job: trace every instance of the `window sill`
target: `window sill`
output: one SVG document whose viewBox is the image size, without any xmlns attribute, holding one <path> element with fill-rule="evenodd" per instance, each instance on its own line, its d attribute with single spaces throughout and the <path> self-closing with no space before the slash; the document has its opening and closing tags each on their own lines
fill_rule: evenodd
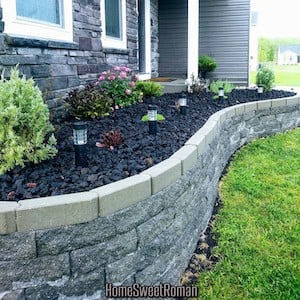
<svg viewBox="0 0 300 300">
<path fill-rule="evenodd" d="M 78 50 L 79 48 L 78 44 L 76 43 L 68 42 L 64 42 L 52 40 L 35 39 L 24 37 L 19 37 L 10 35 L 6 35 L 5 37 L 5 41 L 7 45 L 17 47 L 21 47 L 42 48 L 48 48 L 61 49 L 65 49 Z"/>
<path fill-rule="evenodd" d="M 131 52 L 127 49 L 123 49 L 109 48 L 103 48 L 103 52 L 109 54 L 118 54 L 127 55 Z"/>
</svg>

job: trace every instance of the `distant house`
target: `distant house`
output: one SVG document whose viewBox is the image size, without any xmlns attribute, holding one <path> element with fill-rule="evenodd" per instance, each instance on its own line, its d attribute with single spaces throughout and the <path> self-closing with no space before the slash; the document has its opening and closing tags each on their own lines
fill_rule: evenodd
<svg viewBox="0 0 300 300">
<path fill-rule="evenodd" d="M 278 48 L 278 64 L 281 65 L 289 65 L 300 64 L 300 45 L 283 45 Z"/>
<path fill-rule="evenodd" d="M 28 77 L 33 77 L 47 98 L 51 109 L 62 109 L 61 101 L 69 90 L 95 80 L 101 71 L 115 65 L 126 65 L 138 72 L 143 79 L 160 76 L 185 78 L 198 73 L 198 55 L 203 54 L 211 55 L 217 62 L 218 68 L 209 75 L 213 78 L 226 79 L 238 85 L 248 85 L 249 53 L 249 34 L 250 0 L 84 0 L 58 0 L 54 1 L 18 0 L 0 0 L 0 71 L 18 63 L 21 70 Z"/>
</svg>

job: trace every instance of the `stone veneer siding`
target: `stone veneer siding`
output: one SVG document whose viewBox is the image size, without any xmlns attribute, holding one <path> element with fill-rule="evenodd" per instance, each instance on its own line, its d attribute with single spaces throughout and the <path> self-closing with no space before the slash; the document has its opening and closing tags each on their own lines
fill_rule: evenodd
<svg viewBox="0 0 300 300">
<path fill-rule="evenodd" d="M 14 202 L 0 201 L 0 299 L 105 299 L 103 290 L 105 283 L 128 285 L 135 283 L 146 285 L 152 285 L 160 282 L 178 284 L 180 273 L 184 270 L 195 247 L 200 233 L 204 230 L 211 215 L 217 194 L 218 182 L 223 170 L 233 153 L 240 147 L 251 140 L 300 126 L 300 96 L 242 104 L 223 109 L 211 116 L 204 126 L 187 141 L 185 145 L 168 159 L 146 170 L 140 174 L 87 192 Z"/>
<path fill-rule="evenodd" d="M 5 25 L 2 19 L 2 9 L 0 6 L 0 72 L 5 69 L 7 77 L 11 66 L 18 64 L 20 71 L 25 74 L 27 78 L 33 77 L 42 91 L 44 96 L 53 115 L 57 117 L 64 115 L 65 111 L 63 100 L 69 91 L 73 89 L 84 85 L 91 81 L 95 81 L 98 77 L 99 73 L 114 65 L 125 65 L 136 71 L 138 70 L 138 42 L 137 38 L 138 26 L 138 18 L 136 10 L 136 0 L 127 0 L 127 50 L 102 48 L 101 37 L 100 0 L 73 0 L 73 29 L 74 43 L 68 43 L 11 36 L 3 33 Z M 152 18 L 152 38 L 154 42 L 152 48 L 154 75 L 157 73 L 157 35 L 155 14 L 157 14 L 157 0 L 151 0 Z"/>
</svg>

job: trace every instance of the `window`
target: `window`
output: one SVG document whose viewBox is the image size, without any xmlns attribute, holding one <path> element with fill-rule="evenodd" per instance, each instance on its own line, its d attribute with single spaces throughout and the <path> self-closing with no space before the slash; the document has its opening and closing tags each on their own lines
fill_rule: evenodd
<svg viewBox="0 0 300 300">
<path fill-rule="evenodd" d="M 118 48 L 125 49 L 127 48 L 126 29 L 126 0 L 101 0 L 102 39 L 103 46 L 109 48 Z"/>
<path fill-rule="evenodd" d="M 1 0 L 1 4 L 3 9 L 3 19 L 5 23 L 5 33 L 21 36 L 67 41 L 73 41 L 73 31 L 72 8 L 72 0 Z"/>
</svg>

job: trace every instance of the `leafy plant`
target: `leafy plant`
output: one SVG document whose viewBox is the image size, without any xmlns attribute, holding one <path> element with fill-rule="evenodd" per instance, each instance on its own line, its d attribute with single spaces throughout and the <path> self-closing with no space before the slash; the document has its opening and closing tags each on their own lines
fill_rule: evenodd
<svg viewBox="0 0 300 300">
<path fill-rule="evenodd" d="M 188 91 L 189 92 L 198 93 L 203 92 L 207 90 L 209 84 L 209 80 L 207 79 L 199 78 L 194 76 L 196 75 L 192 74 L 190 79 L 186 79 L 185 81 L 185 85 L 187 85 Z"/>
<path fill-rule="evenodd" d="M 165 119 L 165 117 L 161 114 L 157 114 L 157 121 L 164 121 Z M 147 114 L 145 115 L 140 119 L 144 122 L 146 122 L 150 119 L 148 119 L 148 115 Z"/>
<path fill-rule="evenodd" d="M 124 142 L 124 140 L 120 132 L 121 131 L 112 130 L 111 131 L 103 133 L 101 136 L 101 140 L 100 143 L 96 143 L 96 146 L 102 148 L 108 148 L 112 150 L 116 147 L 120 145 Z"/>
<path fill-rule="evenodd" d="M 216 69 L 217 65 L 216 61 L 211 57 L 207 55 L 203 55 L 199 57 L 198 62 L 199 71 L 200 71 L 202 77 L 205 78 L 206 78 L 207 73 L 210 72 L 214 71 Z"/>
<path fill-rule="evenodd" d="M 106 71 L 102 72 L 96 84 L 97 84 L 101 91 L 109 97 L 113 99 L 114 106 L 118 106 L 122 107 L 131 105 L 141 100 L 142 94 L 136 89 L 135 85 L 136 79 L 137 81 L 137 76 L 133 74 L 132 70 L 129 68 L 124 66 L 120 67 L 116 65 L 113 69 Z"/>
<path fill-rule="evenodd" d="M 213 81 L 210 85 L 210 91 L 214 93 L 216 95 L 212 97 L 214 98 L 212 99 L 216 99 L 218 98 L 219 88 L 222 87 L 223 87 L 224 91 L 224 96 L 225 100 L 227 98 L 226 94 L 228 94 L 232 91 L 234 87 L 232 83 L 228 82 L 229 81 L 215 80 L 217 81 Z"/>
<path fill-rule="evenodd" d="M 270 91 L 272 88 L 274 84 L 275 80 L 275 76 L 273 70 L 265 65 L 262 65 L 258 70 L 256 76 L 256 82 L 257 86 L 259 85 L 263 86 L 265 91 Z"/>
<path fill-rule="evenodd" d="M 89 84 L 83 88 L 85 89 L 76 89 L 70 92 L 66 101 L 70 108 L 70 114 L 75 117 L 82 119 L 83 118 L 96 118 L 105 116 L 109 114 L 112 108 L 113 101 L 108 95 L 101 93 L 100 89 L 96 85 Z"/>
<path fill-rule="evenodd" d="M 136 89 L 140 91 L 145 96 L 149 96 L 160 97 L 163 93 L 163 91 L 164 87 L 160 84 L 155 82 L 149 81 L 137 81 L 136 84 Z"/>
<path fill-rule="evenodd" d="M 1 174 L 18 166 L 24 167 L 27 162 L 39 163 L 56 155 L 57 149 L 55 148 L 56 140 L 52 132 L 54 129 L 49 120 L 49 110 L 47 106 L 43 101 L 41 92 L 37 86 L 35 86 L 33 79 L 26 79 L 25 76 L 19 78 L 19 72 L 17 67 L 11 69 L 9 81 L 2 76 L 0 80 L 0 172 Z"/>
</svg>

